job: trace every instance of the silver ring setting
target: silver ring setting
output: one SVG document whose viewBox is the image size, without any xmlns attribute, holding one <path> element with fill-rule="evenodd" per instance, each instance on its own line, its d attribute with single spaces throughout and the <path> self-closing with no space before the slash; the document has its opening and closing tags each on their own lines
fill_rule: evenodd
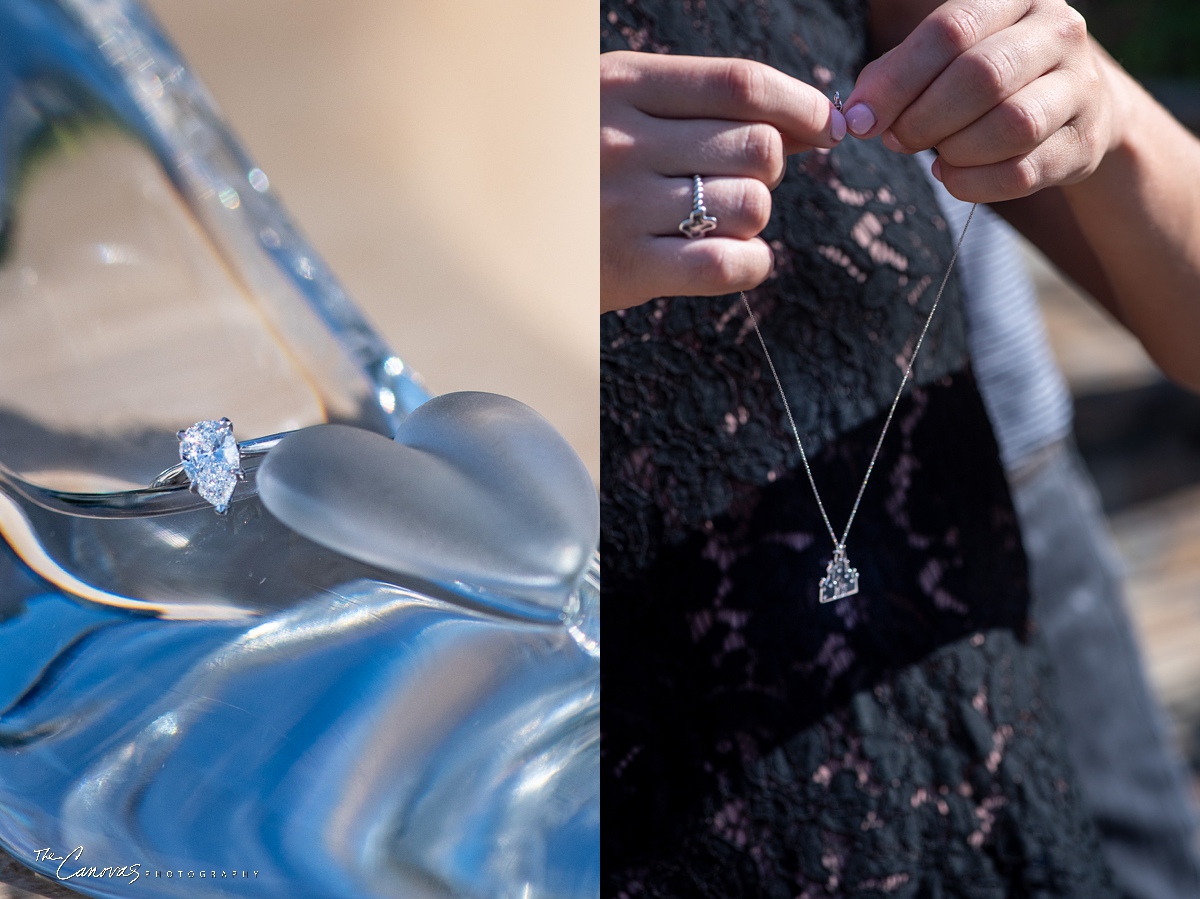
<svg viewBox="0 0 1200 899">
<path fill-rule="evenodd" d="M 703 237 L 710 231 L 717 227 L 717 218 L 708 215 L 704 202 L 704 195 L 703 182 L 699 174 L 693 176 L 693 205 L 690 215 L 679 224 L 678 228 L 689 240 Z"/>
<path fill-rule="evenodd" d="M 236 484 L 246 478 L 241 463 L 242 453 L 233 433 L 232 421 L 224 417 L 218 420 L 203 420 L 177 433 L 181 464 L 165 471 L 153 482 L 155 487 L 177 486 L 185 477 L 191 491 L 198 494 L 213 506 L 218 514 L 226 515 Z"/>
<path fill-rule="evenodd" d="M 248 480 L 262 457 L 293 431 L 264 436 L 240 442 L 234 438 L 232 422 L 226 418 L 198 422 L 190 428 L 177 432 L 181 462 L 162 472 L 150 485 L 153 492 L 178 490 L 185 487 L 209 503 L 223 516 L 228 511 L 234 490 L 239 482 Z M 244 462 L 250 466 L 250 473 L 243 466 Z"/>
<path fill-rule="evenodd" d="M 218 420 L 207 420 L 199 422 L 178 434 L 183 469 L 189 480 L 191 489 L 216 508 L 217 514 L 225 514 L 238 481 L 245 479 L 239 448 L 233 433 L 232 422 L 224 417 Z"/>
</svg>

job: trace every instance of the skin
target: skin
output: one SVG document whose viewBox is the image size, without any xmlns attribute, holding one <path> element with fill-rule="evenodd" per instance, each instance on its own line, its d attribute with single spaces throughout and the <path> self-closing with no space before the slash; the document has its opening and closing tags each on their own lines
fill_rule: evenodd
<svg viewBox="0 0 1200 899">
<path fill-rule="evenodd" d="M 770 190 L 782 180 L 787 154 L 836 146 L 835 134 L 845 135 L 845 121 L 820 90 L 752 61 L 616 52 L 601 56 L 601 312 L 630 307 L 663 295 L 720 295 L 754 287 L 770 274 L 773 259 L 769 246 L 757 236 L 770 219 Z M 679 233 L 680 211 L 692 207 L 692 173 L 704 174 L 705 204 L 711 210 L 721 209 L 718 227 L 702 240 L 688 240 Z"/>
<path fill-rule="evenodd" d="M 1082 17 L 1061 0 L 873 0 L 871 40 L 882 55 L 863 69 L 840 118 L 820 91 L 764 66 L 738 61 L 621 53 L 601 55 L 602 311 L 624 308 L 664 295 L 721 295 L 755 286 L 770 273 L 770 250 L 757 236 L 769 217 L 769 190 L 778 183 L 786 153 L 833 146 L 847 121 L 850 139 L 880 137 L 886 147 L 901 154 L 937 147 L 934 175 L 959 199 L 990 203 L 1133 332 L 1169 377 L 1200 391 L 1200 214 L 1200 179 L 1180 174 L 1200 171 L 1200 144 L 1088 37 Z M 703 240 L 687 241 L 674 228 L 691 202 L 690 174 L 705 175 L 706 205 L 721 227 Z"/>
</svg>

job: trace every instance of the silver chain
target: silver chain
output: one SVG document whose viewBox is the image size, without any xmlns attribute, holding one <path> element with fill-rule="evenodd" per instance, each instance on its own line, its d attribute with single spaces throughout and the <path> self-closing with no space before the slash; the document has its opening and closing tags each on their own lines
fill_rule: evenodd
<svg viewBox="0 0 1200 899">
<path fill-rule="evenodd" d="M 885 437 L 904 389 L 911 376 L 915 362 L 940 301 L 976 208 L 977 204 L 973 204 L 959 237 L 929 313 L 920 332 L 899 387 L 890 407 L 840 540 L 831 523 L 821 498 L 789 404 L 780 378 L 773 363 L 761 330 L 744 291 L 740 295 L 748 316 L 756 333 L 768 365 L 779 391 L 789 423 L 797 444 L 805 470 L 820 512 L 836 550 L 844 548 Z"/>
</svg>

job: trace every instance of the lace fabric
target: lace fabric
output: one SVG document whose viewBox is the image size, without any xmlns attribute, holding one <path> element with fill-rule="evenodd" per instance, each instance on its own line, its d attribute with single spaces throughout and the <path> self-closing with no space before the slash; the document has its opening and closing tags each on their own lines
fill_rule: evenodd
<svg viewBox="0 0 1200 899">
<path fill-rule="evenodd" d="M 891 401 L 951 252 L 951 236 L 922 174 L 910 160 L 898 160 L 878 144 L 848 140 L 834 153 L 792 157 L 784 183 L 775 191 L 772 219 L 764 235 L 776 254 L 773 278 L 749 295 L 785 387 L 806 448 L 815 450 L 838 434 L 874 416 Z M 762 353 L 736 296 L 719 298 L 663 299 L 601 317 L 601 435 L 609 468 L 602 473 L 609 520 L 632 526 L 615 532 L 616 564 L 647 559 L 658 537 L 670 540 L 723 510 L 747 503 L 744 487 L 765 484 L 801 462 Z M 652 23 L 676 53 L 754 56 L 827 90 L 848 93 L 863 49 L 857 16 L 837 17 L 823 4 L 770 7 L 776 21 L 755 4 L 709 3 L 692 19 L 679 13 L 693 4 L 621 3 L 602 13 L 602 47 L 635 46 Z M 915 374 L 918 385 L 962 368 L 966 344 L 959 283 L 953 279 L 926 339 Z M 644 533 L 647 520 L 662 511 L 663 534 Z M 708 33 L 733 35 L 728 45 L 714 46 Z"/>
<path fill-rule="evenodd" d="M 947 646 L 854 696 L 770 752 L 757 756 L 744 742 L 725 744 L 726 754 L 742 756 L 738 775 L 723 774 L 687 811 L 688 835 L 648 862 L 632 864 L 610 879 L 610 895 L 622 897 L 833 897 L 837 896 L 1088 897 L 1112 895 L 1105 871 L 1096 864 L 1092 823 L 1076 811 L 1069 774 L 1056 747 L 1057 730 L 1047 708 L 1044 654 L 1027 652 L 1010 630 L 993 630 Z"/>
<path fill-rule="evenodd" d="M 1028 592 L 1024 555 L 994 439 L 967 363 L 960 286 L 952 278 L 921 354 L 914 387 L 901 401 L 847 546 L 860 572 L 860 594 L 821 607 L 815 593 L 832 551 L 772 379 L 737 297 L 662 299 L 602 318 L 602 548 L 609 662 L 604 668 L 602 772 L 606 896 L 1107 896 L 1110 889 L 1091 821 L 1080 811 L 1052 710 L 1043 695 L 1044 648 L 1027 634 Z M 835 528 L 844 523 L 911 347 L 951 254 L 951 237 L 920 170 L 877 143 L 850 140 L 831 153 L 792 158 L 765 235 L 777 257 L 774 277 L 751 294 Z M 820 0 L 790 4 L 606 1 L 601 6 L 602 48 L 754 57 L 829 91 L 848 92 L 865 57 L 863 9 Z"/>
</svg>

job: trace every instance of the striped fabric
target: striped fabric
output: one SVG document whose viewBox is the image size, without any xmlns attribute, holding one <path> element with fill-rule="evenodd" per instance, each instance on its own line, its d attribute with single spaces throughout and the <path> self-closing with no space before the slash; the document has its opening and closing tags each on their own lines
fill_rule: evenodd
<svg viewBox="0 0 1200 899">
<path fill-rule="evenodd" d="M 1035 287 L 1022 259 L 1015 230 L 988 207 L 980 205 L 965 237 L 956 266 L 965 291 L 968 341 L 978 385 L 994 428 L 1004 466 L 1012 473 L 1036 452 L 1070 434 L 1072 423 L 1072 404 L 1067 384 L 1052 355 L 1037 300 Z M 930 176 L 953 239 L 957 239 L 971 206 L 956 199 Z M 933 154 L 921 154 L 927 171 Z"/>
</svg>

